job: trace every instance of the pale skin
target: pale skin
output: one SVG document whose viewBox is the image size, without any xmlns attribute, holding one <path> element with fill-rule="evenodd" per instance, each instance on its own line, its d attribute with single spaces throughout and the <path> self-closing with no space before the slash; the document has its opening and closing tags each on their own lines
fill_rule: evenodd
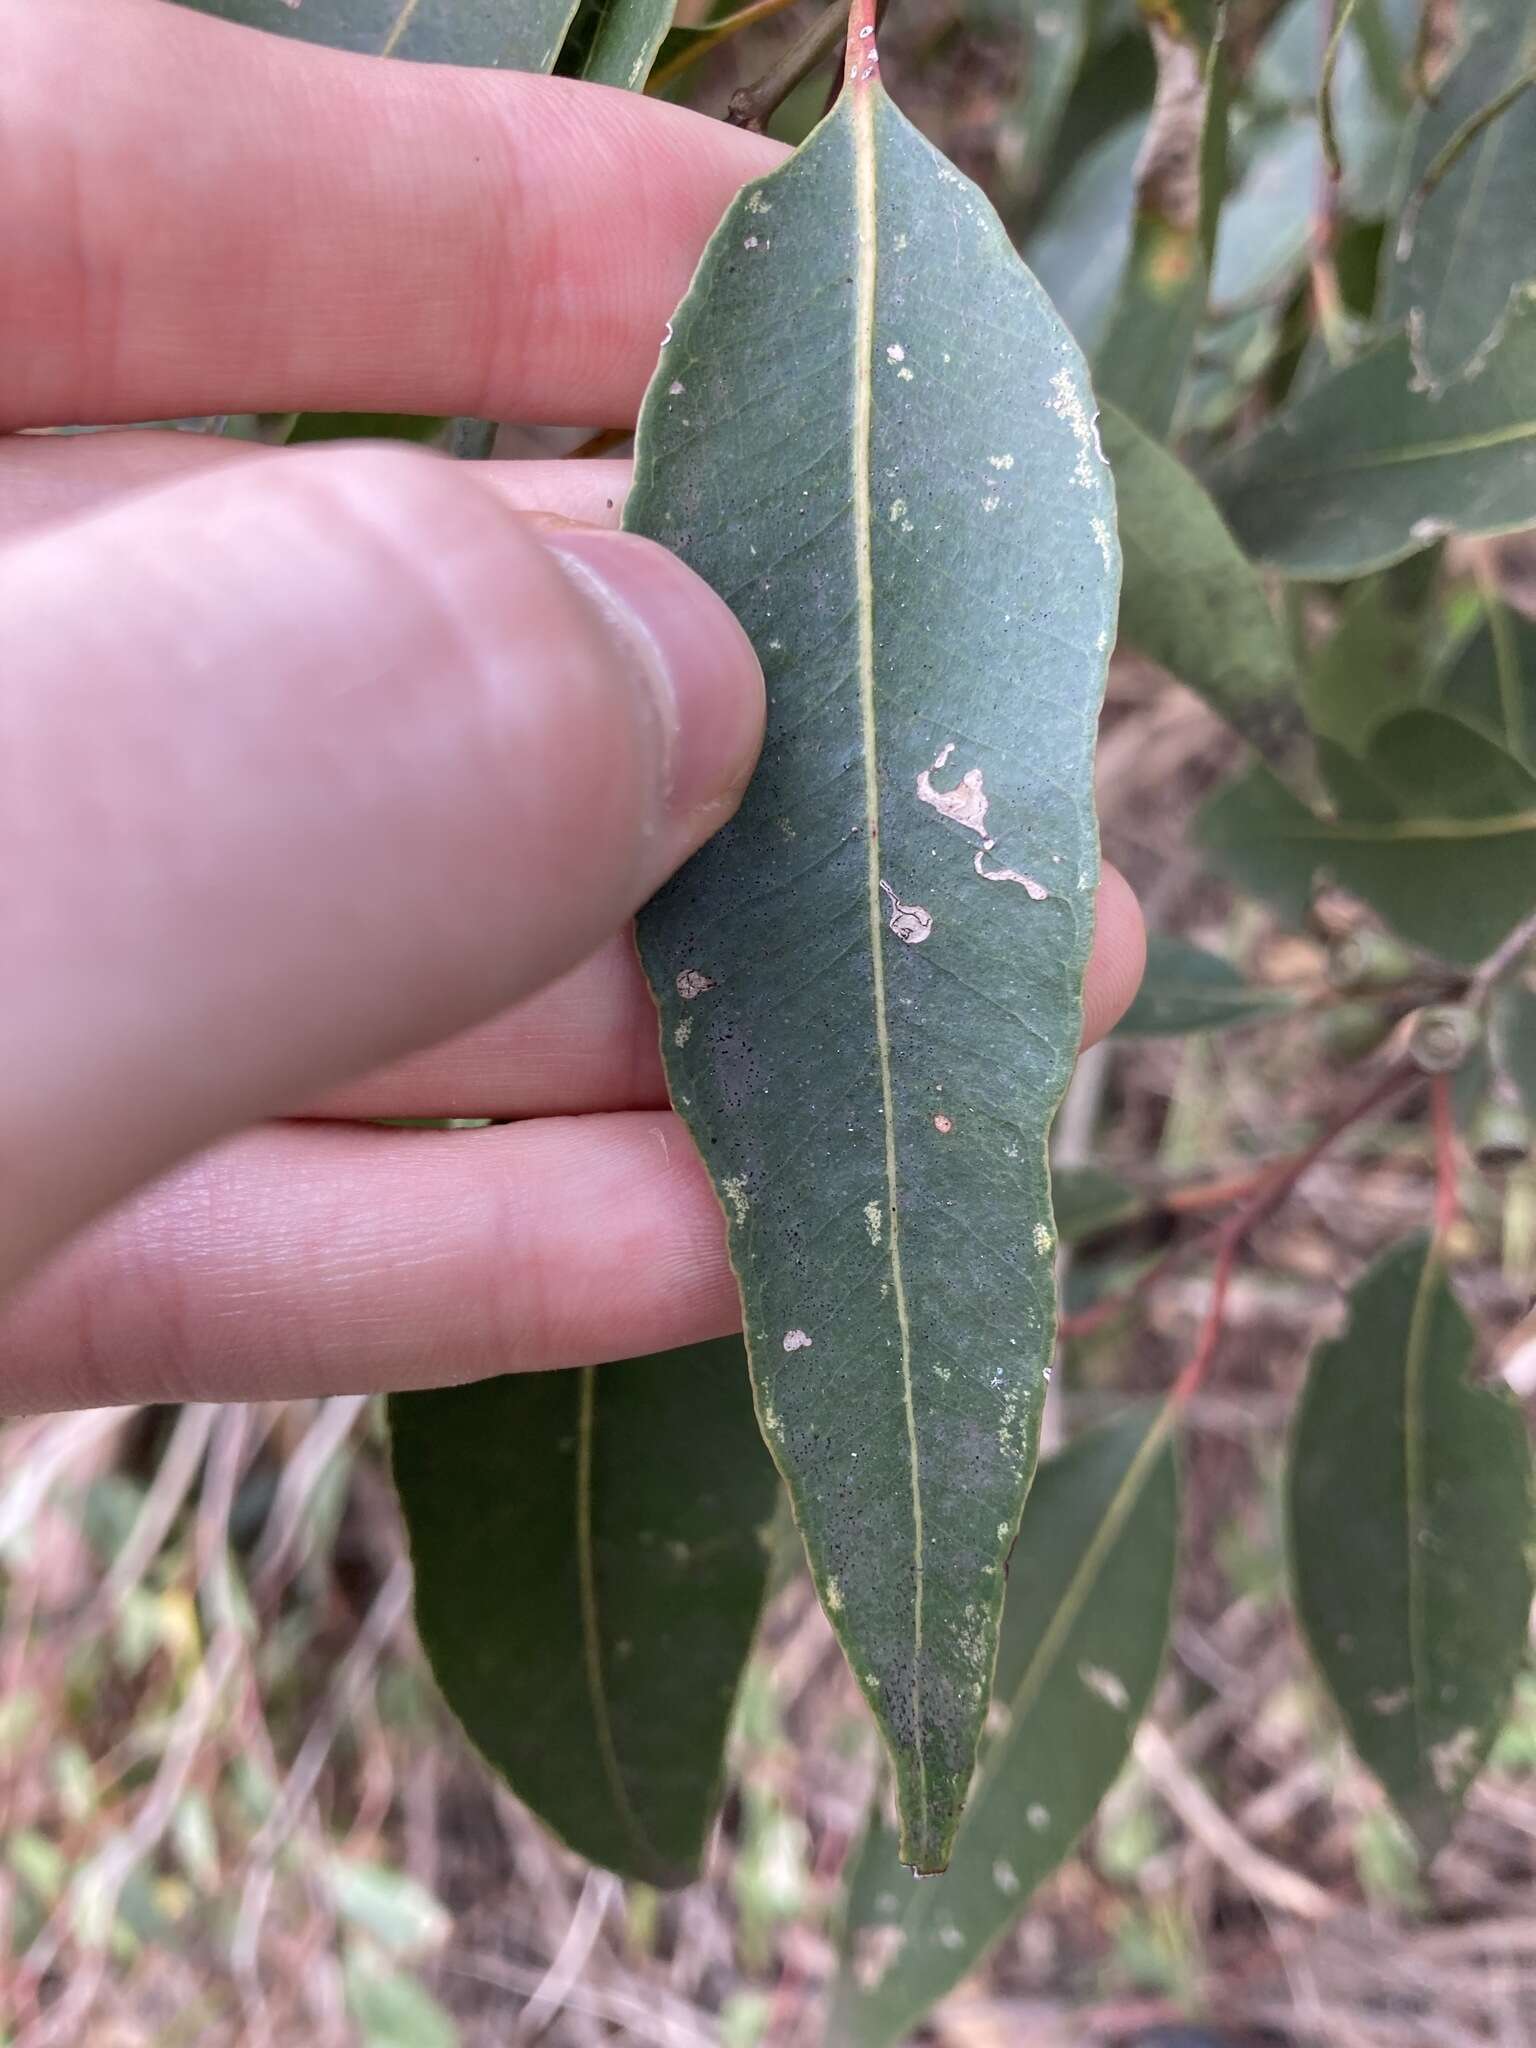
<svg viewBox="0 0 1536 2048">
<path fill-rule="evenodd" d="M 628 475 L 619 463 L 458 465 L 409 449 L 266 450 L 182 434 L 0 438 L 0 1400 L 11 1411 L 133 1400 L 273 1398 L 434 1383 L 625 1357 L 719 1335 L 738 1325 L 720 1207 L 664 1092 L 654 1015 L 627 933 L 634 909 L 735 807 L 761 741 L 762 677 L 739 627 L 700 581 L 648 543 L 613 534 Z M 0 186 L 7 196 L 0 428 L 123 422 L 236 410 L 351 409 L 621 425 L 633 420 L 669 314 L 731 193 L 777 161 L 775 145 L 683 111 L 593 87 L 348 57 L 234 28 L 152 0 L 0 0 Z M 1125 1009 L 1142 968 L 1142 923 L 1127 885 L 1107 872 L 1085 1002 L 1090 1043 Z M 370 1117 L 509 1117 L 505 1127 L 446 1138 L 368 1127 Z"/>
</svg>

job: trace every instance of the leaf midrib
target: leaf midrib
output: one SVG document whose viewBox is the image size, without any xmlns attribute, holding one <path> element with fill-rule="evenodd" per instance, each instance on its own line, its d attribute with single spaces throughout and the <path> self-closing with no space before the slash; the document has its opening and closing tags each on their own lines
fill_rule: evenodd
<svg viewBox="0 0 1536 2048">
<path fill-rule="evenodd" d="M 877 83 L 849 83 L 849 92 L 855 180 L 856 253 L 854 427 L 852 453 L 858 671 L 864 766 L 868 899 L 875 1033 L 883 1109 L 888 1261 L 899 1335 L 904 1420 L 906 1428 L 913 1522 L 914 1572 L 911 1706 L 921 1835 L 927 1843 L 929 1798 L 922 1697 L 924 1630 L 924 1527 L 913 1382 L 911 1326 L 901 1258 L 893 1080 L 885 982 L 878 767 L 878 725 L 875 700 L 874 611 L 871 459 L 878 240 L 874 114 Z"/>
</svg>

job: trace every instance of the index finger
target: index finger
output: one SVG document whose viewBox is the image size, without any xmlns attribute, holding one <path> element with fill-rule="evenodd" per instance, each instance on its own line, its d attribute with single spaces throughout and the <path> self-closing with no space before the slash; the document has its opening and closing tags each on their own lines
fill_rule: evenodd
<svg viewBox="0 0 1536 2048">
<path fill-rule="evenodd" d="M 156 0 L 0 0 L 0 184 L 7 193 L 7 316 L 0 328 L 0 425 L 103 423 L 226 411 L 379 410 L 617 426 L 633 419 L 671 311 L 686 288 L 701 248 L 737 187 L 780 161 L 779 146 L 679 108 L 581 83 L 354 57 L 235 27 Z"/>
</svg>

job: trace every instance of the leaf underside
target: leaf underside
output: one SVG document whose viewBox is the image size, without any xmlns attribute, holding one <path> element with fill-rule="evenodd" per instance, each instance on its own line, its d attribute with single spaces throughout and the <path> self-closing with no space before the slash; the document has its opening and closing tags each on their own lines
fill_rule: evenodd
<svg viewBox="0 0 1536 2048">
<path fill-rule="evenodd" d="M 1169 1409 L 1135 1412 L 1089 1433 L 1042 1466 L 1026 1510 L 1009 1578 L 997 1674 L 997 1719 L 944 1883 L 914 1889 L 899 1866 L 888 1832 L 873 1828 L 854 1866 L 829 2038 L 839 2048 L 881 2048 L 903 2036 L 985 1953 L 1024 1908 L 1032 1891 L 1070 1851 L 1124 1763 L 1162 1662 L 1170 1616 L 1177 1546 L 1177 1482 Z"/>
<path fill-rule="evenodd" d="M 1475 1340 L 1428 1239 L 1417 1238 L 1390 1248 L 1355 1286 L 1345 1334 L 1316 1353 L 1298 1412 L 1286 1480 L 1292 1577 L 1296 1608 L 1315 1660 L 1357 1749 L 1427 1853 L 1441 1846 L 1500 1726 L 1523 1653 L 1532 1588 L 1525 1552 L 1530 1516 L 1530 1456 L 1523 1419 L 1511 1399 L 1465 1380 Z"/>
<path fill-rule="evenodd" d="M 601 1368 L 511 1375 L 477 1384 L 391 1398 L 392 1464 L 411 1543 L 419 1633 L 444 1696 L 482 1753 L 532 1809 L 578 1853 L 640 1882 L 677 1885 L 694 1875 L 716 1802 L 725 1726 L 765 1592 L 778 1479 L 762 1448 L 734 1339 Z"/>
<path fill-rule="evenodd" d="M 726 1205 L 760 1419 L 789 1487 L 821 1595 L 895 1758 L 907 1859 L 926 1870 L 945 1864 L 986 1711 L 1006 1558 L 1031 1473 L 1055 1312 L 1045 1139 L 1077 1042 L 1098 865 L 1090 761 L 1116 602 L 1113 504 L 1082 359 L 982 197 L 891 107 L 865 59 L 863 73 L 796 157 L 732 206 L 678 315 L 642 415 L 626 524 L 674 549 L 733 604 L 762 656 L 769 698 L 768 742 L 741 811 L 640 917 L 640 950 L 660 1003 L 668 1079 Z"/>
<path fill-rule="evenodd" d="M 546 72 L 553 63 L 576 8 L 577 0 L 300 0 L 182 0 L 202 12 L 292 38 L 354 52 L 457 65 Z"/>
</svg>

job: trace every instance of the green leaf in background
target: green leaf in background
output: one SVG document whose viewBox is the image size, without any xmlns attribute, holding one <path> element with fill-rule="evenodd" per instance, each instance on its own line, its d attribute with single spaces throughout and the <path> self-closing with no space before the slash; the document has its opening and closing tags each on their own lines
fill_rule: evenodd
<svg viewBox="0 0 1536 2048">
<path fill-rule="evenodd" d="M 1206 308 L 1216 228 L 1226 181 L 1228 82 L 1223 42 L 1224 6 L 1216 7 L 1214 27 L 1206 38 L 1183 23 L 1178 9 L 1161 0 L 1145 9 L 1157 63 L 1157 85 L 1150 121 L 1137 159 L 1135 212 L 1130 253 L 1107 334 L 1094 358 L 1097 390 L 1156 438 L 1165 438 L 1173 422 L 1198 329 Z"/>
<path fill-rule="evenodd" d="M 931 2006 L 971 1970 L 1024 1909 L 1034 1888 L 1067 1856 L 1123 1766 L 1162 1662 L 1169 1622 L 1177 1546 L 1177 1473 L 1170 1433 L 1172 1410 L 1132 1413 L 1082 1436 L 1039 1470 L 1010 1570 L 995 1697 L 996 1722 L 945 1881 L 913 1888 L 884 1829 L 872 1829 L 854 1868 L 828 2040 L 835 2048 L 881 2048 L 902 2038 Z"/>
<path fill-rule="evenodd" d="M 1178 460 L 1110 405 L 1099 419 L 1103 445 L 1115 476 L 1123 566 L 1120 635 L 1198 694 L 1282 773 L 1293 771 L 1308 751 L 1296 670 L 1260 578 L 1236 545 L 1205 490 Z"/>
<path fill-rule="evenodd" d="M 643 407 L 626 525 L 672 547 L 733 604 L 762 656 L 770 704 L 766 748 L 741 810 L 640 916 L 640 951 L 660 1002 L 669 1082 L 726 1205 L 762 1426 L 789 1485 L 820 1593 L 895 1758 L 907 1859 L 924 1870 L 944 1867 L 987 1706 L 1006 1558 L 1031 1474 L 1055 1312 L 1045 1136 L 1074 1060 L 1098 866 L 1090 766 L 1119 580 L 1110 476 L 1098 453 L 1083 361 L 979 191 L 935 152 L 883 95 L 866 19 L 855 18 L 849 91 L 796 157 L 739 196 L 706 253 Z"/>
<path fill-rule="evenodd" d="M 1294 919 L 1303 914 L 1320 870 L 1369 903 L 1403 938 L 1457 964 L 1472 965 L 1495 948 L 1536 903 L 1536 791 L 1521 765 L 1451 718 L 1419 710 L 1401 715 L 1380 728 L 1352 779 L 1356 813 L 1333 819 L 1318 816 L 1258 764 L 1211 800 L 1197 822 L 1197 836 L 1223 872 Z M 1329 763 L 1336 791 L 1341 760 Z"/>
<path fill-rule="evenodd" d="M 560 75 L 631 90 L 642 88 L 672 23 L 676 0 L 581 0 L 555 67 Z"/>
<path fill-rule="evenodd" d="M 1292 999 L 1281 990 L 1252 986 L 1225 958 L 1176 938 L 1155 934 L 1148 938 L 1146 971 L 1134 1002 L 1114 1030 L 1117 1037 L 1176 1035 L 1224 1030 L 1274 1017 L 1293 1007 Z"/>
<path fill-rule="evenodd" d="M 1020 23 L 1018 8 L 1006 0 L 1003 6 L 989 8 L 986 16 L 1023 29 L 1027 45 L 1027 72 L 1024 93 L 1004 118 L 1005 130 L 1018 136 L 1019 161 L 1016 174 L 1028 180 L 1038 176 L 1052 150 L 1069 99 L 1081 71 L 1096 13 L 1095 0 L 1060 0 L 1060 4 L 1026 10 Z"/>
<path fill-rule="evenodd" d="M 1087 149 L 1052 196 L 1026 246 L 1025 255 L 1081 348 L 1090 355 L 1099 347 L 1108 326 L 1131 247 L 1134 210 L 1134 169 L 1147 124 L 1145 115 L 1136 114 Z"/>
<path fill-rule="evenodd" d="M 1424 686 L 1425 633 L 1423 619 L 1415 610 L 1398 604 L 1389 576 L 1374 578 L 1347 597 L 1332 635 L 1314 657 L 1304 677 L 1302 693 L 1308 722 L 1314 734 L 1358 755 L 1364 753 L 1375 730 L 1388 718 L 1416 704 Z"/>
<path fill-rule="evenodd" d="M 1215 479 L 1216 496 L 1238 541 L 1249 554 L 1297 579 L 1344 580 L 1393 563 L 1448 535 L 1489 535 L 1536 522 L 1536 298 L 1522 291 L 1500 342 L 1476 375 L 1434 396 L 1417 388 L 1407 335 L 1397 335 L 1329 376 L 1272 420 L 1223 464 Z"/>
<path fill-rule="evenodd" d="M 577 0 L 296 0 L 186 0 L 205 13 L 300 40 L 346 50 L 419 61 L 536 72 L 550 69 L 575 11 Z"/>
<path fill-rule="evenodd" d="M 1536 623 L 1494 600 L 1486 624 L 1473 634 L 1431 686 L 1433 698 L 1442 708 L 1467 721 L 1526 762 L 1536 766 Z"/>
<path fill-rule="evenodd" d="M 1340 202 L 1355 219 L 1381 218 L 1393 201 L 1409 99 L 1406 83 L 1422 0 L 1358 0 L 1337 53 L 1329 98 L 1341 162 Z M 1332 0 L 1290 0 L 1261 45 L 1248 84 L 1264 125 L 1289 116 L 1296 148 L 1291 199 L 1304 227 L 1314 205 L 1323 164 L 1317 117 L 1323 57 L 1338 10 Z M 1277 201 L 1282 197 L 1277 183 L 1271 188 Z"/>
<path fill-rule="evenodd" d="M 1536 66 L 1536 17 L 1527 0 L 1465 0 L 1457 27 L 1465 52 L 1420 117 L 1407 182 L 1408 196 L 1392 264 L 1385 279 L 1383 319 L 1392 326 L 1405 322 L 1419 379 L 1434 389 L 1469 373 L 1502 332 L 1516 288 L 1536 277 L 1536 92 L 1525 91 L 1469 140 L 1419 202 L 1421 184 L 1466 124 Z"/>
<path fill-rule="evenodd" d="M 415 1565 L 417 1627 L 442 1692 L 480 1750 L 542 1820 L 583 1856 L 642 1882 L 669 1886 L 693 1876 L 715 1806 L 728 1716 L 763 1599 L 778 1480 L 759 1440 L 735 1339 L 595 1369 L 511 1375 L 474 1385 L 394 1396 L 389 1404 L 393 1465 Z"/>
<path fill-rule="evenodd" d="M 1441 1846 L 1501 1724 L 1524 1651 L 1532 1590 L 1525 1549 L 1530 1531 L 1530 1454 L 1522 1416 L 1509 1397 L 1467 1383 L 1475 1336 L 1449 1287 L 1439 1255 L 1426 1238 L 1412 1239 L 1389 1249 L 1352 1289 L 1347 1330 L 1315 1353 L 1298 1411 L 1286 1478 L 1294 1603 L 1314 1658 L 1359 1753 L 1427 1853 Z"/>
</svg>

